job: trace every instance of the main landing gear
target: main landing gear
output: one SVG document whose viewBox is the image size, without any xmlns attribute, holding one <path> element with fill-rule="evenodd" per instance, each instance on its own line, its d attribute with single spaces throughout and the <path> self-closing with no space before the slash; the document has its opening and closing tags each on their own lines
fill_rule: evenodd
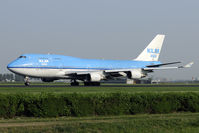
<svg viewBox="0 0 199 133">
<path fill-rule="evenodd" d="M 84 86 L 100 86 L 100 82 L 84 82 Z M 78 82 L 75 80 L 71 80 L 71 86 L 79 86 L 79 82 Z"/>
<path fill-rule="evenodd" d="M 75 80 L 71 80 L 71 86 L 79 86 L 79 82 L 78 82 Z"/>
<path fill-rule="evenodd" d="M 84 86 L 100 86 L 100 82 L 84 82 Z"/>
<path fill-rule="evenodd" d="M 25 86 L 30 86 L 29 77 L 26 76 L 24 79 L 24 82 Z"/>
</svg>

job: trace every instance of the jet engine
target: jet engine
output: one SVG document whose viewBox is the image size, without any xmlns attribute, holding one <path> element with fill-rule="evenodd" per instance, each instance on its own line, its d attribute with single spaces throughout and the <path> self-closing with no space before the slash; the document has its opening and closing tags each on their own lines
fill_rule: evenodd
<svg viewBox="0 0 199 133">
<path fill-rule="evenodd" d="M 133 71 L 132 69 L 128 75 L 128 78 L 133 79 L 139 79 L 147 76 L 146 75 L 141 69 L 133 69 Z"/>
<path fill-rule="evenodd" d="M 104 79 L 104 78 L 103 74 L 99 73 L 90 73 L 89 76 L 89 81 L 94 82 L 98 82 L 103 79 Z"/>
</svg>

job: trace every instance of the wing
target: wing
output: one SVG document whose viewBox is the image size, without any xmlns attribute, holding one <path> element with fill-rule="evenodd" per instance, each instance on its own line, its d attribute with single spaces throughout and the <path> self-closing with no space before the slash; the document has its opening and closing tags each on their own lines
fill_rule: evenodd
<svg viewBox="0 0 199 133">
<path fill-rule="evenodd" d="M 174 64 L 181 63 L 179 62 L 173 62 L 171 63 L 167 63 L 155 65 L 151 65 L 146 67 L 147 68 L 141 68 L 144 70 L 156 70 L 171 69 L 186 68 L 187 68 L 191 67 L 194 63 L 195 62 L 191 62 L 188 64 L 183 66 L 169 67 L 158 67 L 160 66 Z M 104 71 L 108 73 L 113 72 L 125 72 L 133 70 L 131 69 L 115 69 L 111 70 L 106 70 Z"/>
<path fill-rule="evenodd" d="M 182 62 L 171 62 L 169 63 L 160 64 L 154 65 L 149 65 L 146 67 L 158 67 L 166 65 L 177 64 Z"/>
<path fill-rule="evenodd" d="M 90 76 L 95 75 L 96 77 L 96 75 L 101 77 L 101 79 L 110 79 L 112 78 L 124 76 L 125 77 L 130 73 L 135 72 L 136 69 L 113 69 L 111 70 L 102 70 L 96 71 L 98 70 L 94 71 L 78 71 L 69 73 L 65 73 L 65 76 L 67 76 L 72 79 L 77 79 L 82 80 L 86 79 Z M 179 62 L 170 62 L 172 63 L 167 63 L 155 65 L 146 66 L 145 68 L 141 68 L 139 72 L 140 72 L 145 75 L 142 75 L 144 76 L 142 77 L 147 76 L 143 73 L 153 72 L 153 70 L 158 70 L 173 69 L 188 68 L 192 66 L 193 64 L 193 62 L 190 62 L 189 64 L 182 66 L 166 67 L 159 67 L 162 66 L 167 65 L 181 63 Z M 136 72 L 138 72 L 137 70 Z"/>
<path fill-rule="evenodd" d="M 186 65 L 182 66 L 168 67 L 154 67 L 155 65 L 154 66 L 150 66 L 143 69 L 144 70 L 160 70 L 169 69 L 173 69 L 186 68 L 190 68 L 194 63 L 195 62 L 191 62 Z M 177 63 L 166 63 L 166 66 L 167 65 L 179 63 L 180 62 L 175 62 Z M 165 65 L 165 64 L 160 64 L 160 66 Z M 157 64 L 157 66 L 158 66 L 158 65 Z"/>
</svg>

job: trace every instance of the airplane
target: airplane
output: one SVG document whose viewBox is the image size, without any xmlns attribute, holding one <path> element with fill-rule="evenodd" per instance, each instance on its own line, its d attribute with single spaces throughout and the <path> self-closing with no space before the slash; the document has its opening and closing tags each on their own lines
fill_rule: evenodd
<svg viewBox="0 0 199 133">
<path fill-rule="evenodd" d="M 41 78 L 42 82 L 53 82 L 54 80 L 65 79 L 71 79 L 71 86 L 79 86 L 79 81 L 83 81 L 85 86 L 99 86 L 101 80 L 105 80 L 123 78 L 135 80 L 137 79 L 141 79 L 147 76 L 147 75 L 155 70 L 172 69 L 188 68 L 192 66 L 194 62 L 192 62 L 184 66 L 163 67 L 166 65 L 176 64 L 181 62 L 162 63 L 158 61 L 165 35 L 158 34 L 141 53 L 138 57 L 133 60 L 111 60 L 89 59 L 85 59 L 68 56 L 61 55 L 47 54 L 24 54 L 9 64 L 8 63 L 7 69 L 14 73 L 24 76 L 24 81 L 26 86 L 30 86 L 29 77 Z"/>
</svg>

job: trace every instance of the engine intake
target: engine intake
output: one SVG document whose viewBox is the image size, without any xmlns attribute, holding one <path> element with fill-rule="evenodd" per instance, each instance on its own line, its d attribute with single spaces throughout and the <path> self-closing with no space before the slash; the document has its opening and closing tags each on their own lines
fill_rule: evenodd
<svg viewBox="0 0 199 133">
<path fill-rule="evenodd" d="M 90 73 L 89 76 L 89 81 L 94 82 L 98 82 L 103 79 L 104 79 L 104 78 L 103 74 L 99 73 Z"/>
<path fill-rule="evenodd" d="M 133 71 L 132 69 L 128 75 L 128 78 L 133 79 L 140 79 L 144 77 L 146 77 L 146 73 L 145 75 L 144 72 L 140 69 L 133 69 Z"/>
</svg>

